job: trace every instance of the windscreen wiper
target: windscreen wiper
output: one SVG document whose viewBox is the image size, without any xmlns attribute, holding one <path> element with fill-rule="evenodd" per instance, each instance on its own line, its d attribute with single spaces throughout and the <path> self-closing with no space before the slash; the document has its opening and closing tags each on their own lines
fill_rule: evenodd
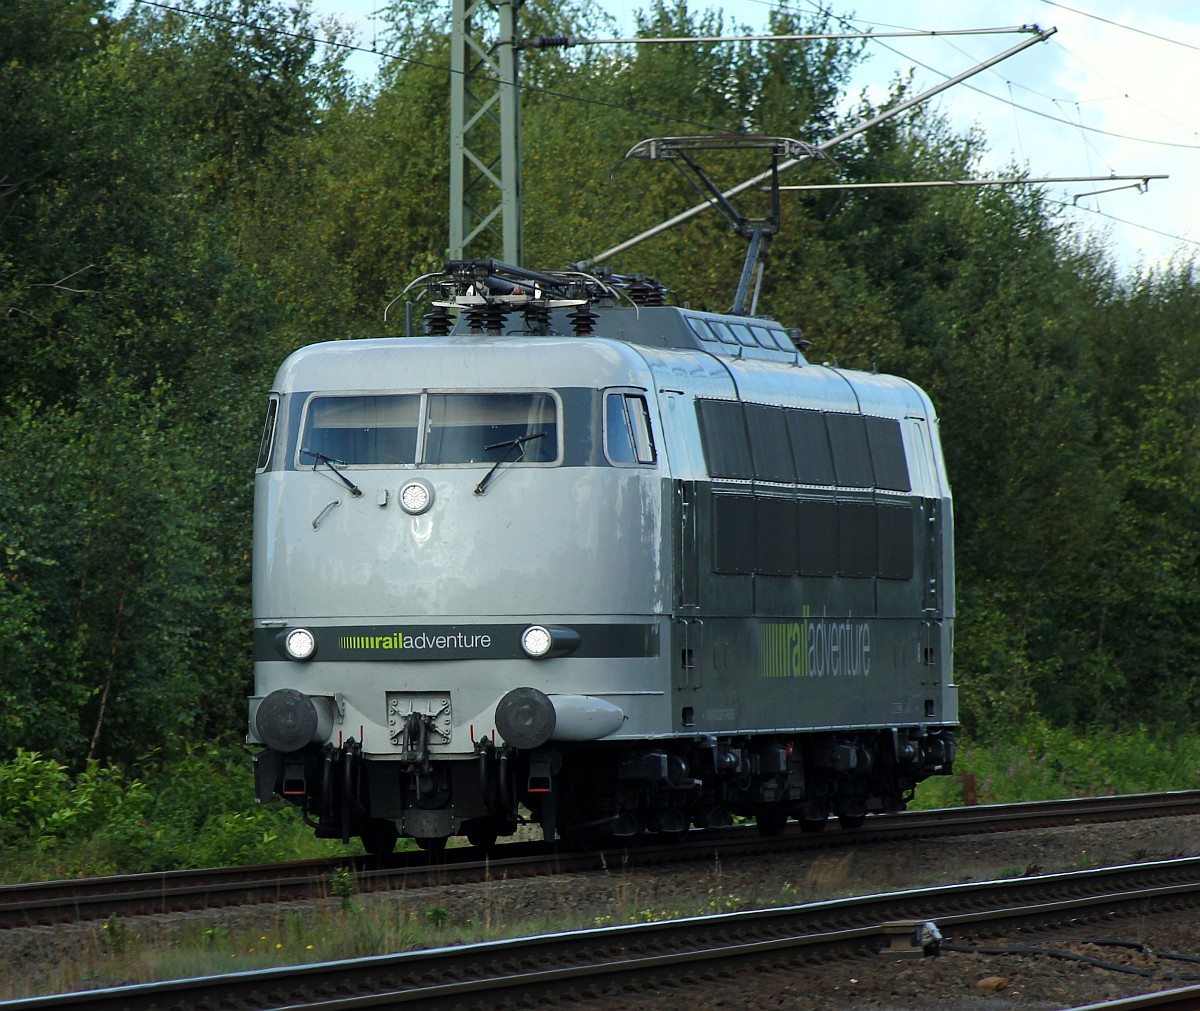
<svg viewBox="0 0 1200 1011">
<path fill-rule="evenodd" d="M 482 448 L 486 451 L 502 448 L 507 450 L 481 480 L 474 489 L 474 494 L 483 496 L 489 483 L 502 464 L 508 461 L 509 455 L 514 448 L 519 449 L 518 460 L 524 456 L 525 443 L 546 436 L 545 430 L 486 445 Z"/>
<path fill-rule="evenodd" d="M 312 469 L 316 470 L 318 465 L 323 463 L 348 487 L 354 497 L 361 497 L 363 493 L 360 488 L 351 481 L 343 472 L 338 469 L 338 465 L 346 466 L 345 461 L 334 459 L 324 454 L 310 449 L 302 448 L 300 452 L 301 456 L 308 456 L 313 458 L 317 461 Z"/>
</svg>

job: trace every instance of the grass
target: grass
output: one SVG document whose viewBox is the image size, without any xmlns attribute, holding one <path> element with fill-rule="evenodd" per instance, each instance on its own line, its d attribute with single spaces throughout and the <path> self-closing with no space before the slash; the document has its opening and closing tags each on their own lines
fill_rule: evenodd
<svg viewBox="0 0 1200 1011">
<path fill-rule="evenodd" d="M 287 909 L 214 910 L 186 917 L 111 918 L 99 925 L 63 926 L 38 934 L 44 948 L 15 959 L 12 952 L 0 955 L 0 999 L 149 981 L 182 978 L 496 940 L 513 937 L 631 923 L 646 923 L 746 908 L 791 904 L 817 897 L 817 888 L 849 884 L 837 881 L 833 864 L 799 886 L 764 881 L 762 894 L 746 894 L 731 887 L 717 857 L 707 873 L 698 873 L 682 892 L 663 877 L 616 868 L 584 890 L 571 875 L 552 883 L 557 892 L 530 905 L 523 883 L 496 882 L 498 888 L 478 888 L 445 899 L 423 891 L 360 895 L 348 886 L 354 875 L 334 872 L 325 901 Z"/>
<path fill-rule="evenodd" d="M 1143 727 L 1084 735 L 1077 732 L 1053 728 L 1035 719 L 1008 740 L 986 744 L 970 743 L 959 747 L 954 777 L 933 777 L 918 786 L 914 809 L 960 806 L 963 802 L 961 776 L 968 773 L 975 777 L 978 804 L 988 804 L 1194 789 L 1200 786 L 1200 735 L 1157 735 Z"/>
</svg>

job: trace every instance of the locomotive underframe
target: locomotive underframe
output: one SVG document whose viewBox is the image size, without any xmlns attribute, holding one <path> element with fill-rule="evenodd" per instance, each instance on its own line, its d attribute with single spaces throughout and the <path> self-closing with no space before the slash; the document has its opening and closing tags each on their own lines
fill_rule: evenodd
<svg viewBox="0 0 1200 1011">
<path fill-rule="evenodd" d="M 730 825 L 735 817 L 753 817 L 763 835 L 777 834 L 794 818 L 807 830 L 822 829 L 832 816 L 844 827 L 857 827 L 868 813 L 903 811 L 917 782 L 953 767 L 954 745 L 951 734 L 939 727 L 909 727 L 785 734 L 681 737 L 635 742 L 556 742 L 529 750 L 480 742 L 473 757 L 413 762 L 367 759 L 353 739 L 342 747 L 312 745 L 290 755 L 267 749 L 256 758 L 256 785 L 260 801 L 281 797 L 300 807 L 318 836 L 348 840 L 357 835 L 369 851 L 389 851 L 402 835 L 428 846 L 442 845 L 450 835 L 464 835 L 475 845 L 488 845 L 528 821 L 540 824 L 545 838 L 581 845 L 650 833 L 681 834 L 689 829 Z"/>
</svg>

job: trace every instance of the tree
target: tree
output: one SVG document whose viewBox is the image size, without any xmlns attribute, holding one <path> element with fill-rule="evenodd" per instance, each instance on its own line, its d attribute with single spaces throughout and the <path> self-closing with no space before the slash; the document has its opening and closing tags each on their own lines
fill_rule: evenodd
<svg viewBox="0 0 1200 1011">
<path fill-rule="evenodd" d="M 30 100 L 5 104 L 9 125 L 22 142 L 10 159 L 0 229 L 0 259 L 7 305 L 0 332 L 0 451 L 9 506 L 0 511 L 8 661 L 0 677 L 11 747 L 27 743 L 77 765 L 90 755 L 131 757 L 187 726 L 197 733 L 228 732 L 238 725 L 251 666 L 248 634 L 250 480 L 254 437 L 264 392 L 283 348 L 294 346 L 297 311 L 275 300 L 279 260 L 245 256 L 287 227 L 258 213 L 262 177 L 280 179 L 297 138 L 314 135 L 322 101 L 344 97 L 335 62 L 315 60 L 311 42 L 272 28 L 304 28 L 303 4 L 285 18 L 270 2 L 208 3 L 193 18 L 141 9 L 114 23 L 100 6 L 56 1 L 6 6 L 4 46 L 28 46 L 7 56 Z"/>
</svg>

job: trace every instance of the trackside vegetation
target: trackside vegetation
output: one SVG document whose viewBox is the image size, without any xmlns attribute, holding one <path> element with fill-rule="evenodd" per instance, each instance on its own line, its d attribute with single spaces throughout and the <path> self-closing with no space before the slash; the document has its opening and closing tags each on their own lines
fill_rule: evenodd
<svg viewBox="0 0 1200 1011">
<path fill-rule="evenodd" d="M 361 852 L 356 839 L 350 848 L 337 841 L 316 840 L 291 809 L 281 803 L 259 806 L 248 802 L 244 769 L 247 753 L 237 746 L 204 745 L 174 756 L 151 756 L 126 768 L 92 762 L 76 775 L 55 759 L 22 750 L 0 765 L 0 804 L 6 815 L 0 826 L 0 881 L 10 883 L 109 874 L 272 862 Z M 960 770 L 974 775 L 979 804 L 1200 788 L 1200 735 L 1183 735 L 1159 745 L 1145 728 L 1105 735 L 1082 734 L 1036 721 L 1007 743 L 967 744 L 960 754 Z M 918 790 L 915 808 L 953 807 L 963 803 L 961 776 L 928 780 Z M 339 895 L 335 880 L 330 893 Z"/>
<path fill-rule="evenodd" d="M 273 860 L 315 852 L 294 810 L 253 806 L 249 757 L 241 744 L 252 665 L 249 600 L 252 476 L 265 396 L 279 361 L 312 341 L 399 334 L 382 310 L 414 277 L 441 265 L 448 231 L 448 3 L 383 2 L 387 57 L 368 85 L 347 76 L 338 26 L 316 22 L 305 0 L 184 0 L 167 7 L 88 0 L 9 0 L 0 6 L 0 550 L 0 876 L 4 880 Z M 964 723 L 958 770 L 975 774 L 982 802 L 1198 786 L 1200 700 L 1200 279 L 1187 249 L 1168 265 L 1118 269 L 1100 238 L 1077 231 L 1041 189 L 822 190 L 789 195 L 760 293 L 760 310 L 803 329 L 815 359 L 912 377 L 937 403 L 955 500 L 957 559 L 956 669 Z M 697 202 L 680 174 L 637 161 L 609 170 L 645 136 L 748 131 L 821 142 L 879 111 L 844 92 L 862 45 L 819 39 L 789 47 L 749 43 L 528 52 L 522 65 L 526 266 L 561 267 L 619 243 Z M 801 181 L 827 184 L 972 176 L 987 136 L 952 132 L 935 108 L 921 108 L 869 130 L 803 170 Z M 728 309 L 745 247 L 715 215 L 701 216 L 629 251 L 614 269 L 652 274 L 697 309 Z M 591 0 L 527 0 L 522 34 L 610 37 L 615 27 Z M 657 0 L 639 15 L 643 34 L 716 36 L 739 26 Z M 782 35 L 829 30 L 829 20 L 774 10 L 770 27 Z M 733 151 L 708 168 L 732 185 L 763 168 Z M 957 802 L 959 785 L 951 779 L 918 792 L 923 807 Z"/>
</svg>

